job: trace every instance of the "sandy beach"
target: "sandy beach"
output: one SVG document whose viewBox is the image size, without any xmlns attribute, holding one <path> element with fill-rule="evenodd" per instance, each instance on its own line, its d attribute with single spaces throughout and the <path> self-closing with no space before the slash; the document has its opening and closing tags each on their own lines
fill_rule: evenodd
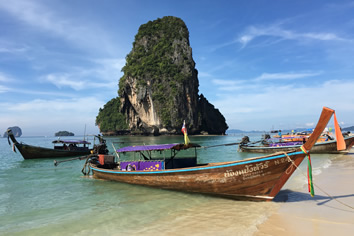
<svg viewBox="0 0 354 236">
<path fill-rule="evenodd" d="M 258 226 L 258 231 L 255 236 L 276 235 L 354 235 L 354 149 L 352 148 L 350 153 L 346 155 L 340 155 L 332 160 L 332 164 L 329 168 L 325 168 L 322 173 L 314 177 L 315 189 L 315 196 L 311 197 L 305 184 L 302 190 L 297 192 L 285 191 L 281 192 L 275 201 L 278 201 L 281 205 L 278 211 L 272 215 L 269 219 L 262 224 Z M 283 204 L 284 197 L 288 198 Z"/>
</svg>

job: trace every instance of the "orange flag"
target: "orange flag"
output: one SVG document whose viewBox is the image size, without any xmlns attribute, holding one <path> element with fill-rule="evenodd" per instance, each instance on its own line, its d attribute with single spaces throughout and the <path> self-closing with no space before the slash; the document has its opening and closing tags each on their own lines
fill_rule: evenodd
<svg viewBox="0 0 354 236">
<path fill-rule="evenodd" d="M 341 130 L 337 121 L 336 115 L 334 112 L 334 120 L 335 132 L 337 143 L 337 150 L 345 150 L 346 148 L 346 146 L 343 135 L 342 134 Z"/>
</svg>

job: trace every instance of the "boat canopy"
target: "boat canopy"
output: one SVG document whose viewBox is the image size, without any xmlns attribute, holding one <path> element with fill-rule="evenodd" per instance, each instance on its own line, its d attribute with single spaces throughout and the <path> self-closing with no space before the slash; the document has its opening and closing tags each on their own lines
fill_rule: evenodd
<svg viewBox="0 0 354 236">
<path fill-rule="evenodd" d="M 56 140 L 51 143 L 57 144 L 59 143 L 62 144 L 91 144 L 90 142 L 83 140 Z"/>
<path fill-rule="evenodd" d="M 165 144 L 149 145 L 129 146 L 121 148 L 116 150 L 118 153 L 131 152 L 154 151 L 173 150 L 182 150 L 194 147 L 199 147 L 201 146 L 197 144 L 189 143 L 188 145 L 176 143 L 174 144 Z"/>
</svg>

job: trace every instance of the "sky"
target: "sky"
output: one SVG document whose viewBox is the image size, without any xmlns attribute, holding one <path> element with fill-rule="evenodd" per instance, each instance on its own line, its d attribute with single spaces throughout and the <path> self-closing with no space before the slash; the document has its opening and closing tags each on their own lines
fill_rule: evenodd
<svg viewBox="0 0 354 236">
<path fill-rule="evenodd" d="M 224 116 L 230 129 L 251 130 L 292 129 L 314 127 L 324 106 L 334 109 L 341 127 L 354 126 L 354 1 L 301 0 L 297 1 L 279 0 L 198 1 L 186 0 L 173 1 L 169 0 L 146 1 L 142 0 L 68 0 L 0 0 L 0 136 L 11 126 L 19 126 L 24 136 L 51 135 L 63 129 L 78 134 L 95 134 L 99 132 L 95 119 L 100 108 L 117 95 L 119 78 L 124 74 L 120 70 L 125 64 L 125 57 L 130 51 L 140 25 L 167 16 L 180 17 L 186 24 L 190 34 L 190 44 L 198 72 L 199 90 Z"/>
</svg>

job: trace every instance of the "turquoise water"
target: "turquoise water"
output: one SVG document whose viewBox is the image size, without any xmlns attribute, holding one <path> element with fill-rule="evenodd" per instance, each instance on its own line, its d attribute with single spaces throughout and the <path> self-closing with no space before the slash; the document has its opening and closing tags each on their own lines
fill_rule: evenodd
<svg viewBox="0 0 354 236">
<path fill-rule="evenodd" d="M 56 168 L 53 164 L 53 159 L 31 160 L 24 160 L 19 153 L 14 153 L 5 138 L 0 138 L 0 235 L 136 235 L 140 234 L 149 235 L 163 235 L 167 234 L 180 235 L 190 234 L 197 235 L 252 235 L 257 229 L 257 225 L 263 222 L 273 212 L 279 208 L 281 202 L 256 202 L 236 201 L 202 195 L 155 189 L 150 188 L 94 179 L 89 177 L 84 177 L 81 172 L 84 162 L 78 160 L 62 163 Z M 198 154 L 199 163 L 237 160 L 260 155 L 237 152 L 237 146 L 222 146 L 214 148 L 200 149 Z M 107 138 L 107 144 L 111 153 L 113 149 L 112 143 L 116 148 L 129 145 L 167 143 L 183 142 L 183 136 L 136 137 L 122 136 Z M 190 136 L 190 140 L 203 146 L 231 143 L 240 141 L 244 134 L 230 136 Z M 56 137 L 18 137 L 18 141 L 37 146 L 52 147 L 52 142 Z M 312 155 L 314 170 L 318 174 L 331 163 L 332 155 Z M 306 178 L 297 171 L 283 189 L 290 189 L 295 191 L 306 184 Z M 261 134 L 251 134 L 250 137 L 254 142 Z M 306 163 L 302 162 L 302 169 L 306 171 Z"/>
</svg>

